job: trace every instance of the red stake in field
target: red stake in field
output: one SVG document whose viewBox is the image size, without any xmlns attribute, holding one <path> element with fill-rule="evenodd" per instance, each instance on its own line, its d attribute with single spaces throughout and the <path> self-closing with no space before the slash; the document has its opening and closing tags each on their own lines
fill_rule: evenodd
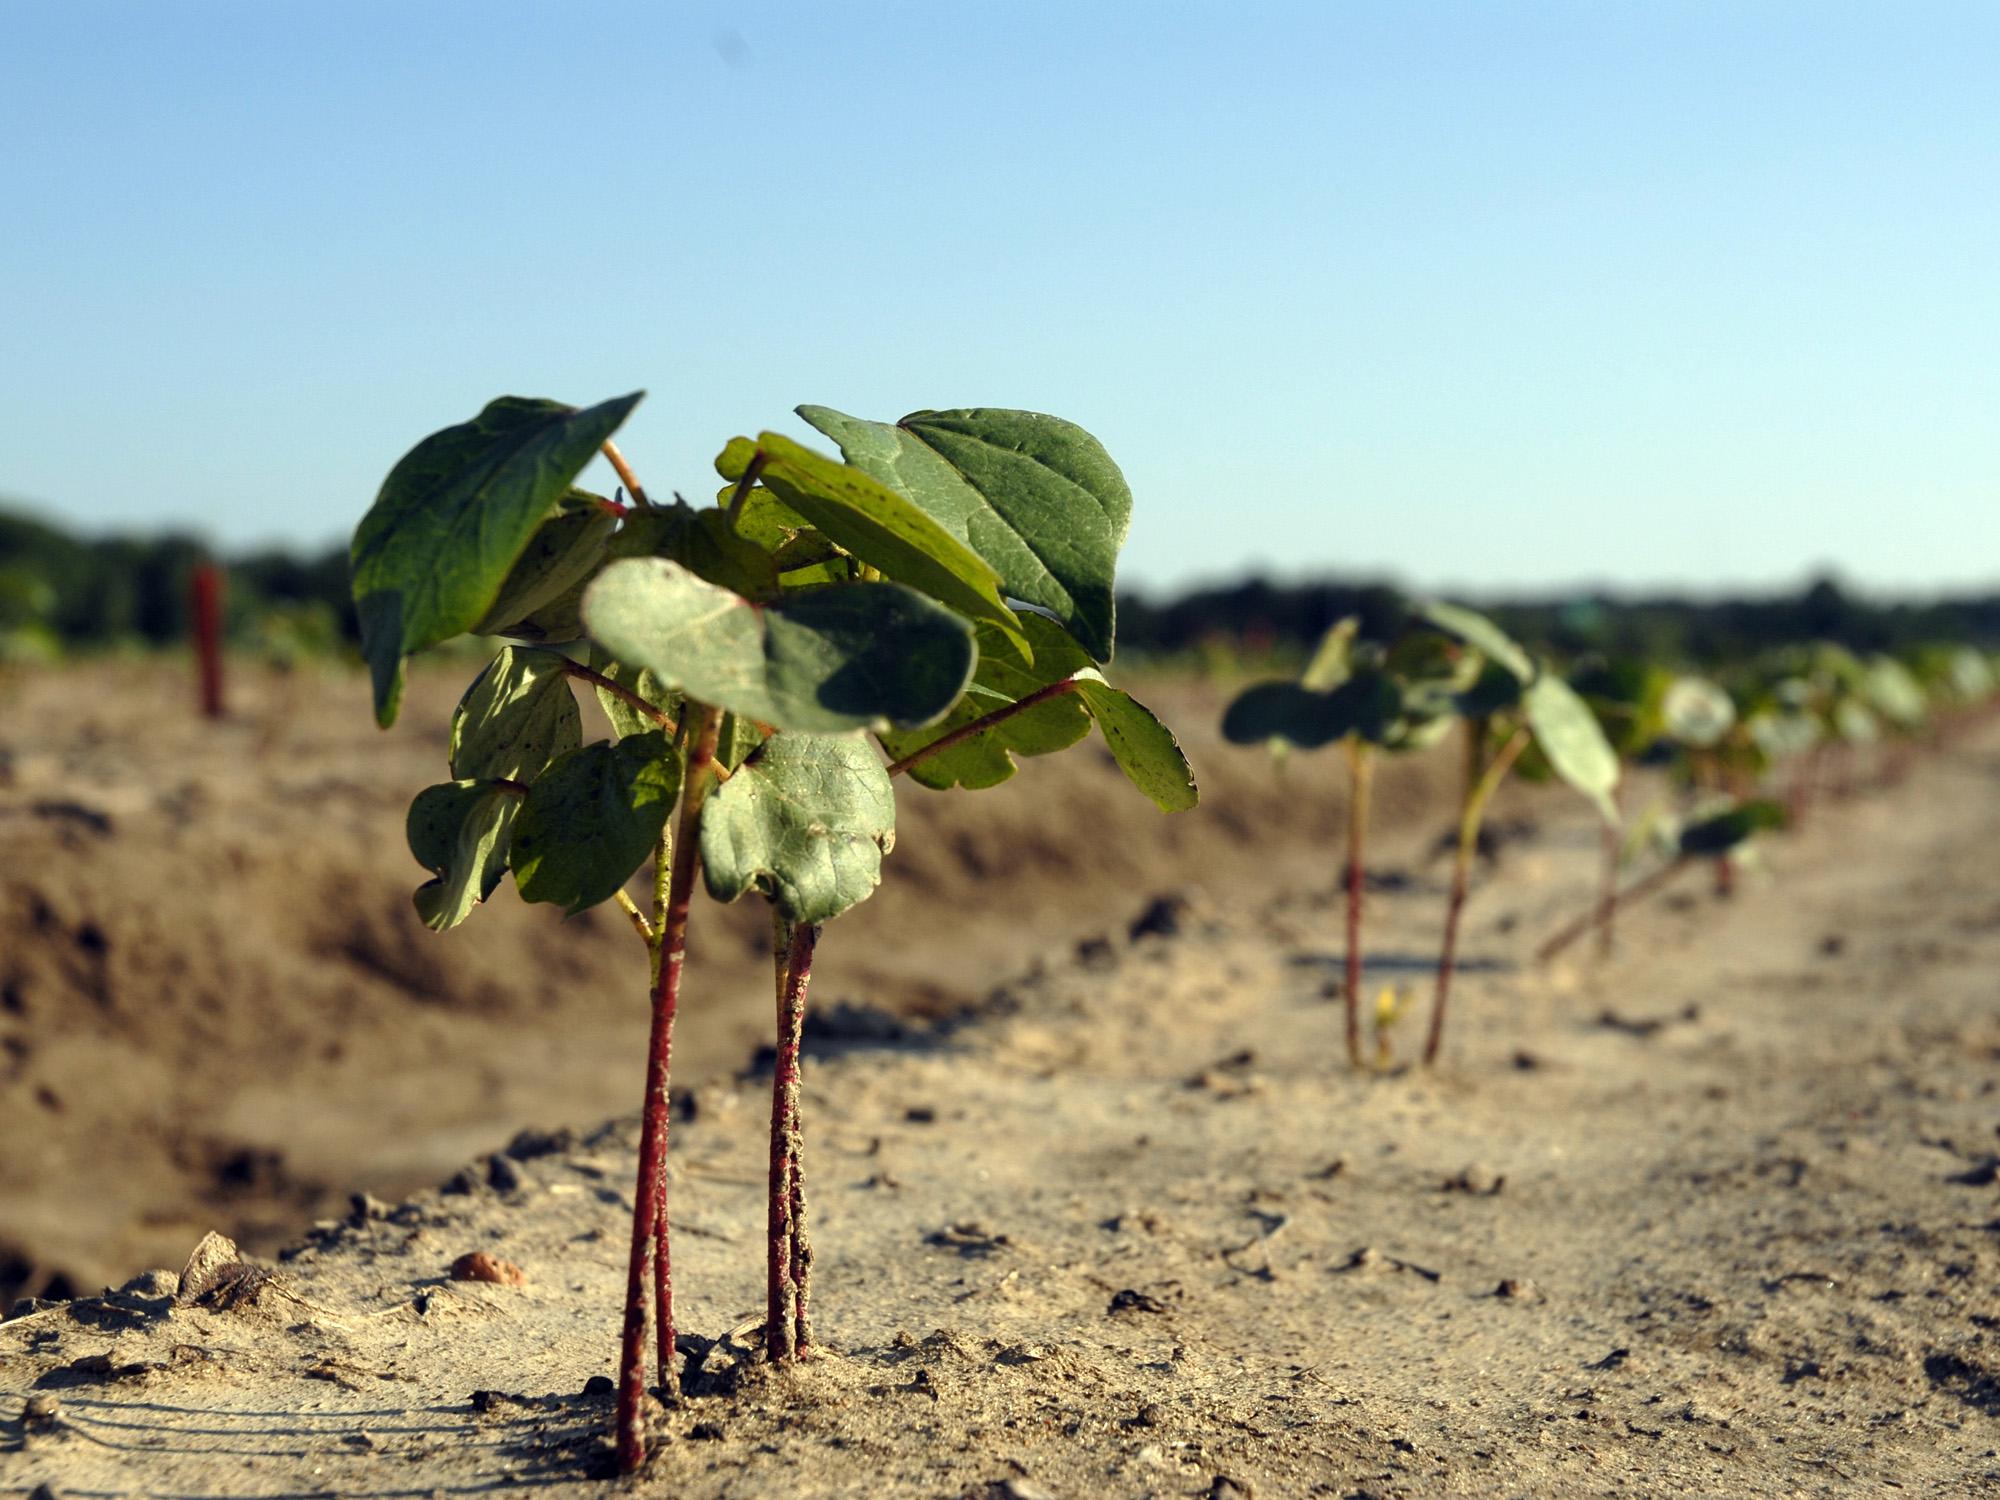
<svg viewBox="0 0 2000 1500">
<path fill-rule="evenodd" d="M 201 713 L 211 719 L 221 719 L 225 713 L 223 666 L 221 654 L 221 637 L 225 576 L 222 568 L 213 562 L 197 565 L 191 577 L 191 614 L 198 669 Z"/>
</svg>

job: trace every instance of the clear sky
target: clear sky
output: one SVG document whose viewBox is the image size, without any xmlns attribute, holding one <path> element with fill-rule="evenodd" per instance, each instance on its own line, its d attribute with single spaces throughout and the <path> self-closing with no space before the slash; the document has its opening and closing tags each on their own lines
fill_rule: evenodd
<svg viewBox="0 0 2000 1500">
<path fill-rule="evenodd" d="M 1780 585 L 1829 564 L 1864 585 L 1910 590 L 2000 583 L 2000 14 L 1994 3 L 1359 3 L 734 3 L 0 0 L 0 489 L 86 525 L 196 528 L 229 545 L 344 539 L 401 452 L 503 391 L 588 403 L 641 386 L 651 392 L 622 441 L 652 489 L 706 497 L 723 440 L 765 426 L 805 435 L 789 408 L 809 400 L 884 419 L 921 407 L 992 403 L 1058 412 L 1097 432 L 1131 478 L 1138 505 L 1123 580 L 1161 588 L 1262 566 L 1284 576 L 1385 571 L 1424 586 Z"/>
</svg>

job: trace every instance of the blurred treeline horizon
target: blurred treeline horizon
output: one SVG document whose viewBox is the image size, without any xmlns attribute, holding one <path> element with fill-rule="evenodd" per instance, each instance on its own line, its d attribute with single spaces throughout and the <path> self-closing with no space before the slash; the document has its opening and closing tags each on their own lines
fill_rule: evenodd
<svg viewBox="0 0 2000 1500">
<path fill-rule="evenodd" d="M 190 576 L 211 559 L 227 569 L 226 626 L 232 644 L 286 658 L 352 653 L 359 641 L 345 548 L 302 553 L 269 548 L 228 556 L 189 535 L 83 537 L 0 505 L 0 662 L 172 646 L 188 634 Z M 1823 573 L 1787 590 L 1712 595 L 1590 589 L 1544 594 L 1465 594 L 1452 597 L 1488 612 L 1515 637 L 1561 657 L 1595 654 L 1698 666 L 1721 664 L 1784 644 L 1830 640 L 1856 651 L 1898 651 L 1937 641 L 2000 649 L 2000 590 L 1916 599 L 1874 596 Z M 1166 594 L 1119 591 L 1120 643 L 1127 655 L 1227 669 L 1238 661 L 1300 656 L 1340 618 L 1359 616 L 1363 637 L 1386 638 L 1398 630 L 1411 600 L 1424 596 L 1389 579 L 1337 577 L 1289 582 L 1253 577 Z"/>
</svg>

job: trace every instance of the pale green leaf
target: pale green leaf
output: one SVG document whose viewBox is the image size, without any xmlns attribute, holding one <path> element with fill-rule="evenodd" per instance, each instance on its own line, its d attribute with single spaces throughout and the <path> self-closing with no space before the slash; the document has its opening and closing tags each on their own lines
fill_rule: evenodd
<svg viewBox="0 0 2000 1500">
<path fill-rule="evenodd" d="M 1621 770 L 1619 760 L 1587 703 L 1559 676 L 1545 671 L 1531 683 L 1523 696 L 1523 708 L 1536 745 L 1556 774 L 1590 800 L 1607 823 L 1615 825 L 1619 819 L 1613 796 Z"/>
<path fill-rule="evenodd" d="M 881 858 L 893 840 L 895 814 L 893 786 L 873 748 L 863 739 L 787 732 L 769 738 L 704 803 L 699 834 L 707 889 L 720 901 L 734 901 L 753 887 L 766 894 L 789 921 L 822 924 L 869 896 L 879 882 Z"/>
<path fill-rule="evenodd" d="M 406 837 L 416 861 L 437 877 L 417 889 L 412 899 L 427 926 L 442 932 L 458 924 L 495 889 L 507 869 L 510 833 L 521 805 L 519 793 L 488 781 L 461 780 L 428 787 L 413 800 L 406 819 Z"/>
<path fill-rule="evenodd" d="M 974 664 L 973 628 L 957 614 L 898 584 L 850 584 L 789 596 L 777 603 L 758 607 L 662 558 L 613 562 L 595 581 L 585 598 L 584 614 L 594 640 L 620 660 L 652 672 L 661 685 L 773 727 L 825 733 L 921 726 L 947 712 L 970 680 Z"/>
</svg>

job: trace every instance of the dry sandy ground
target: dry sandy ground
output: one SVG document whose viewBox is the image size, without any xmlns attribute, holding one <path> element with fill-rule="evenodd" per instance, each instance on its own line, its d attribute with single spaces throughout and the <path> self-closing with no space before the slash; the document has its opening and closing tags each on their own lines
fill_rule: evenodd
<svg viewBox="0 0 2000 1500">
<path fill-rule="evenodd" d="M 1629 916 L 1618 956 L 1547 973 L 1520 964 L 1536 937 L 1588 893 L 1594 840 L 1584 823 L 1554 814 L 1475 901 L 1458 1029 L 1441 1072 L 1355 1077 L 1339 1066 L 1329 896 L 1232 881 L 1191 896 L 1176 933 L 1145 936 L 1024 975 L 964 1024 L 874 1045 L 823 1046 L 807 1075 L 823 1355 L 775 1375 L 737 1347 L 760 1306 L 763 1109 L 755 1080 L 705 1089 L 675 1141 L 676 1268 L 698 1361 L 687 1400 L 657 1416 L 662 1451 L 628 1492 L 692 1497 L 1975 1495 L 2000 1487 L 2000 1088 L 2000 1005 L 2000 736 L 1990 732 L 1928 763 L 1900 790 L 1820 818 L 1726 903 L 1695 888 Z M 615 1124 L 568 1144 L 530 1141 L 447 1192 L 330 1224 L 234 1297 L 175 1307 L 171 1275 L 0 1324 L 0 1484 L 92 1495 L 592 1494 L 611 1405 L 585 1383 L 610 1371 L 632 1169 L 631 1130 Z M 1372 899 L 1372 939 L 1390 977 L 1432 949 L 1441 901 L 1428 876 Z M 450 1260 L 478 1248 L 519 1263 L 525 1288 L 444 1281 Z"/>
<path fill-rule="evenodd" d="M 199 721 L 186 666 L 165 658 L 0 681 L 0 1287 L 0 1300 L 90 1289 L 171 1258 L 211 1226 L 268 1253 L 363 1189 L 391 1199 L 434 1183 L 526 1122 L 589 1126 L 637 1104 L 648 1015 L 644 953 L 609 906 L 564 922 L 554 909 L 523 906 L 507 886 L 465 926 L 439 937 L 417 921 L 409 895 L 422 876 L 404 844 L 404 811 L 417 789 L 443 777 L 449 711 L 477 664 L 440 662 L 416 673 L 403 721 L 388 735 L 374 729 L 359 674 L 237 675 L 229 722 Z M 1126 787 L 1099 745 L 1080 746 L 989 792 L 940 794 L 907 786 L 884 890 L 845 919 L 826 948 L 816 989 L 822 1005 L 857 998 L 904 1015 L 941 1015 L 980 1001 L 995 985 L 1125 916 L 1136 901 L 1199 873 L 1213 884 L 1330 864 L 1340 813 L 1335 756 L 1313 757 L 1280 782 L 1263 757 L 1219 744 L 1220 690 L 1165 684 L 1156 702 L 1182 729 L 1207 793 L 1198 815 L 1167 818 Z M 681 1083 L 733 1073 L 772 1029 L 768 921 L 752 901 L 725 909 L 702 903 L 692 927 L 693 972 L 675 1050 Z M 1383 821 L 1436 825 L 1437 764 L 1399 766 Z"/>
</svg>

